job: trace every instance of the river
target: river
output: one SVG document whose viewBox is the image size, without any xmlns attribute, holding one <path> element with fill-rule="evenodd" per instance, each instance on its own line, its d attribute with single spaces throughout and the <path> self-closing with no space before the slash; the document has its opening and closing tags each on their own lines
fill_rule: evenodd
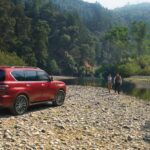
<svg viewBox="0 0 150 150">
<path fill-rule="evenodd" d="M 144 100 L 149 100 L 150 102 L 150 83 L 137 85 L 133 83 L 128 81 L 124 81 L 121 89 L 123 93 L 127 94 L 128 95 L 134 96 Z M 101 79 L 95 78 L 77 78 L 67 79 L 67 78 L 62 80 L 68 85 L 76 85 L 93 86 L 98 86 L 107 87 L 106 81 Z"/>
</svg>

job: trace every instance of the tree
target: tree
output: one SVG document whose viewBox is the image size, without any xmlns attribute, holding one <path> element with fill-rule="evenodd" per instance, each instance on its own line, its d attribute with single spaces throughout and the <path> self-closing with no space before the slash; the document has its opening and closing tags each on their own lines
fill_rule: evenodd
<svg viewBox="0 0 150 150">
<path fill-rule="evenodd" d="M 23 60 L 16 55 L 16 53 L 11 53 L 0 51 L 0 64 L 6 66 L 25 66 L 26 64 Z"/>
<path fill-rule="evenodd" d="M 73 57 L 67 52 L 65 52 L 65 57 L 64 64 L 65 70 L 64 68 L 64 73 L 68 75 L 76 75 L 78 72 L 77 65 Z"/>
<path fill-rule="evenodd" d="M 145 23 L 141 21 L 140 22 L 136 22 L 136 21 L 132 23 L 131 30 L 133 39 L 135 40 L 138 54 L 139 57 L 142 53 L 143 55 L 143 50 L 144 46 L 143 48 L 143 42 L 146 36 L 147 32 L 147 28 Z"/>
<path fill-rule="evenodd" d="M 56 61 L 57 60 L 51 59 L 53 60 L 48 60 L 49 64 L 48 62 L 48 72 L 52 75 L 60 75 L 61 71 L 61 70 L 58 65 Z"/>
<path fill-rule="evenodd" d="M 22 49 L 22 58 L 26 63 L 27 61 L 28 65 L 33 66 L 37 66 L 37 61 L 35 57 L 35 55 L 33 51 L 30 47 L 26 46 L 23 46 Z"/>
<path fill-rule="evenodd" d="M 127 27 L 119 26 L 113 28 L 105 34 L 104 39 L 102 39 L 102 43 L 103 47 L 105 50 L 104 52 L 103 50 L 103 57 L 105 58 L 102 58 L 107 60 L 108 61 L 104 61 L 109 64 L 111 62 L 113 64 L 121 63 L 123 62 L 125 57 L 128 57 L 129 45 L 128 38 L 129 36 L 128 29 Z"/>
<path fill-rule="evenodd" d="M 46 67 L 47 63 L 46 63 L 48 56 L 48 38 L 50 30 L 49 26 L 46 21 L 39 20 L 39 21 L 34 24 L 36 25 L 32 27 L 34 28 L 33 32 L 32 37 L 33 35 L 33 41 L 34 47 L 33 47 L 35 54 L 35 56 L 37 60 L 37 65 L 40 67 Z"/>
<path fill-rule="evenodd" d="M 0 49 L 10 50 L 8 49 L 10 49 L 10 45 L 8 44 L 11 43 L 14 39 L 14 35 L 15 37 L 14 32 L 15 20 L 12 16 L 13 10 L 13 6 L 11 2 L 7 0 L 6 1 L 2 0 L 0 0 Z"/>
</svg>

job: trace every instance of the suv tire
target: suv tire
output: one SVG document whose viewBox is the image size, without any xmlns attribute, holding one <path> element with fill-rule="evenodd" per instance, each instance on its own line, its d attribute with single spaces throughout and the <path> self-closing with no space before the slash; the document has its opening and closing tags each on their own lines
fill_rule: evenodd
<svg viewBox="0 0 150 150">
<path fill-rule="evenodd" d="M 24 95 L 18 95 L 15 100 L 14 103 L 13 107 L 11 108 L 11 112 L 15 115 L 20 115 L 24 114 L 27 110 L 28 106 L 28 98 Z"/>
<path fill-rule="evenodd" d="M 64 104 L 65 96 L 65 94 L 63 90 L 60 90 L 56 93 L 55 98 L 53 102 L 53 105 L 56 106 L 60 106 Z"/>
</svg>

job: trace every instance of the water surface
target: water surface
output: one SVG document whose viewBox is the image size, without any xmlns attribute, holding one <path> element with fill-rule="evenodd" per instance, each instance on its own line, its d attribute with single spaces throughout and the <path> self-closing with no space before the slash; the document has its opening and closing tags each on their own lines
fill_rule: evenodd
<svg viewBox="0 0 150 150">
<path fill-rule="evenodd" d="M 130 82 L 124 81 L 121 89 L 123 93 L 124 93 L 128 95 L 134 96 L 144 100 L 150 100 L 150 85 L 142 86 L 140 86 L 141 88 L 135 84 L 134 84 Z M 68 85 L 77 85 L 92 86 L 96 86 L 107 87 L 107 85 L 106 81 L 98 78 L 76 78 L 74 79 L 64 79 L 63 81 Z"/>
</svg>

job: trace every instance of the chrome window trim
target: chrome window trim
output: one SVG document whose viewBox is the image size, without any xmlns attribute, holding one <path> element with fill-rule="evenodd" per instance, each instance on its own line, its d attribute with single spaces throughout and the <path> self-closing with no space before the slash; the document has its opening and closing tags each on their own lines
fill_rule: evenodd
<svg viewBox="0 0 150 150">
<path fill-rule="evenodd" d="M 38 82 L 38 83 L 41 82 L 50 82 L 48 81 L 44 81 L 46 80 L 40 81 L 20 81 L 15 78 L 12 74 L 12 72 L 15 70 L 11 70 L 13 71 L 10 71 L 10 74 L 12 78 L 16 81 L 21 82 L 33 82 L 31 83 Z M 45 72 L 45 74 L 49 75 L 44 71 L 43 70 L 41 71 Z M 32 70 L 31 69 L 31 71 L 32 71 Z M 34 71 L 35 71 L 35 70 L 34 69 Z M 36 72 L 37 74 L 37 71 Z"/>
<path fill-rule="evenodd" d="M 18 81 L 12 74 L 13 71 L 10 71 L 10 75 L 12 76 L 15 81 Z M 21 80 L 21 82 L 22 82 L 22 81 Z"/>
</svg>

